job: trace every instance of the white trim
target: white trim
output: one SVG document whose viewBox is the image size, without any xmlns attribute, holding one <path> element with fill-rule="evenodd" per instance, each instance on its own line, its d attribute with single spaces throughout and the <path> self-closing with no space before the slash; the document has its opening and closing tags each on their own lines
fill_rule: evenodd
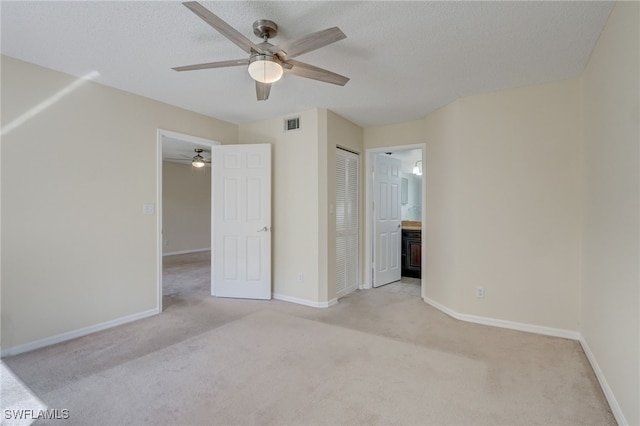
<svg viewBox="0 0 640 426">
<path fill-rule="evenodd" d="M 157 170 L 156 175 L 157 189 L 157 212 L 156 216 L 157 220 L 157 241 L 156 248 L 157 266 L 156 270 L 157 276 L 157 308 L 158 312 L 162 312 L 163 308 L 162 300 L 163 296 L 162 272 L 163 244 L 162 213 L 162 187 L 163 167 L 162 169 L 163 138 L 166 137 L 183 141 L 199 145 L 212 146 L 221 144 L 220 142 L 199 137 L 175 132 L 159 128 L 157 130 Z"/>
<path fill-rule="evenodd" d="M 336 300 L 341 298 L 357 290 L 359 287 L 358 285 L 355 285 L 348 287 L 336 293 Z"/>
<path fill-rule="evenodd" d="M 200 249 L 196 249 L 179 251 L 164 253 L 163 252 L 163 256 L 168 256 L 184 254 L 209 251 L 212 249 L 210 248 L 202 248 Z"/>
<path fill-rule="evenodd" d="M 159 135 L 169 137 L 167 138 L 175 139 L 195 144 L 199 144 L 208 146 L 219 145 L 220 142 L 209 139 L 199 137 L 182 133 L 167 130 L 158 128 Z"/>
<path fill-rule="evenodd" d="M 592 367 L 605 396 L 609 404 L 611 410 L 619 426 L 625 426 L 629 425 L 620 406 L 619 405 L 612 390 L 608 384 L 604 374 L 600 368 L 595 357 L 584 338 L 581 334 L 579 340 L 584 352 Z"/>
<path fill-rule="evenodd" d="M 163 178 L 163 141 L 164 131 L 158 128 L 157 133 L 157 139 L 156 160 L 157 164 L 156 173 L 157 192 L 156 197 L 156 234 L 157 238 L 156 245 L 156 259 L 157 263 L 156 268 L 157 279 L 156 296 L 156 309 L 161 313 L 163 309 L 163 263 L 162 259 L 163 251 L 163 220 L 162 216 L 163 202 L 163 188 L 162 184 Z"/>
<path fill-rule="evenodd" d="M 31 342 L 11 347 L 7 349 L 3 349 L 0 355 L 1 358 L 11 356 L 41 348 L 66 341 L 111 328 L 131 322 L 152 316 L 161 312 L 157 309 L 150 310 L 130 315 L 94 325 L 74 330 Z"/>
<path fill-rule="evenodd" d="M 472 315 L 459 313 L 425 296 L 423 300 L 428 304 L 454 318 L 463 321 L 480 324 L 521 331 L 575 340 L 580 340 L 580 332 L 569 330 L 516 322 Z"/>
<path fill-rule="evenodd" d="M 306 299 L 298 298 L 276 293 L 272 293 L 273 299 L 294 303 L 312 307 L 319 308 L 327 308 L 332 306 L 338 303 L 337 297 L 327 302 L 318 302 Z"/>
</svg>

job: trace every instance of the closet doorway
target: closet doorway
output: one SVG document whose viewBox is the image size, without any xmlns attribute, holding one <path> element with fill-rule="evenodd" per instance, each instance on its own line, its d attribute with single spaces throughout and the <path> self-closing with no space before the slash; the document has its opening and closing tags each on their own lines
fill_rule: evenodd
<svg viewBox="0 0 640 426">
<path fill-rule="evenodd" d="M 358 207 L 359 199 L 358 189 L 359 185 L 359 155 L 341 148 L 336 148 L 336 201 L 335 206 L 336 228 L 336 297 L 340 298 L 350 293 L 358 288 L 359 248 L 359 223 L 358 219 L 359 211 Z"/>
</svg>

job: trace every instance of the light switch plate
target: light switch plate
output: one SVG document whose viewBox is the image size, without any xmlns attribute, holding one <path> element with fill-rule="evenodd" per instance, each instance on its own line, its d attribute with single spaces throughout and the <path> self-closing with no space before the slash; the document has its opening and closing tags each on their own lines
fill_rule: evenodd
<svg viewBox="0 0 640 426">
<path fill-rule="evenodd" d="M 146 215 L 153 215 L 155 212 L 155 205 L 153 204 L 143 204 L 143 214 Z"/>
</svg>

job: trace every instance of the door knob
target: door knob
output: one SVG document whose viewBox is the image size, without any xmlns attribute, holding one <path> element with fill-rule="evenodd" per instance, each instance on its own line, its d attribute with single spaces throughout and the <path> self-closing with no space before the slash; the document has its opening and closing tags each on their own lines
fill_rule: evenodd
<svg viewBox="0 0 640 426">
<path fill-rule="evenodd" d="M 264 227 L 256 231 L 259 232 L 266 232 L 268 231 L 268 227 L 266 226 L 264 226 Z"/>
</svg>

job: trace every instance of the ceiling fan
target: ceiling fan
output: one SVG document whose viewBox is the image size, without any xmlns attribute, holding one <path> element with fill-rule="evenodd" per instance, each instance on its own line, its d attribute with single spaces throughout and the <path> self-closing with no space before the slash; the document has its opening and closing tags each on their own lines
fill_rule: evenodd
<svg viewBox="0 0 640 426">
<path fill-rule="evenodd" d="M 201 148 L 195 148 L 194 151 L 196 155 L 192 157 L 181 154 L 185 158 L 167 158 L 167 160 L 173 160 L 182 161 L 191 160 L 192 167 L 201 168 L 207 164 L 211 164 L 211 159 L 204 156 L 201 154 L 206 151 Z"/>
<path fill-rule="evenodd" d="M 201 168 L 205 166 L 205 164 L 211 163 L 211 160 L 206 158 L 201 155 L 204 150 L 200 148 L 195 148 L 194 151 L 197 154 L 193 157 L 192 162 L 192 166 L 196 167 L 197 168 Z"/>
<path fill-rule="evenodd" d="M 275 22 L 264 19 L 257 20 L 253 24 L 253 33 L 264 40 L 258 44 L 252 42 L 224 21 L 196 1 L 190 1 L 182 3 L 212 27 L 249 54 L 249 58 L 199 64 L 172 68 L 177 71 L 186 71 L 247 65 L 249 74 L 256 82 L 256 92 L 258 100 L 267 100 L 270 94 L 271 84 L 279 80 L 285 73 L 343 86 L 348 82 L 349 78 L 321 68 L 291 59 L 300 55 L 320 48 L 346 38 L 345 34 L 337 27 L 326 29 L 274 46 L 267 40 L 276 36 L 278 28 Z"/>
</svg>

